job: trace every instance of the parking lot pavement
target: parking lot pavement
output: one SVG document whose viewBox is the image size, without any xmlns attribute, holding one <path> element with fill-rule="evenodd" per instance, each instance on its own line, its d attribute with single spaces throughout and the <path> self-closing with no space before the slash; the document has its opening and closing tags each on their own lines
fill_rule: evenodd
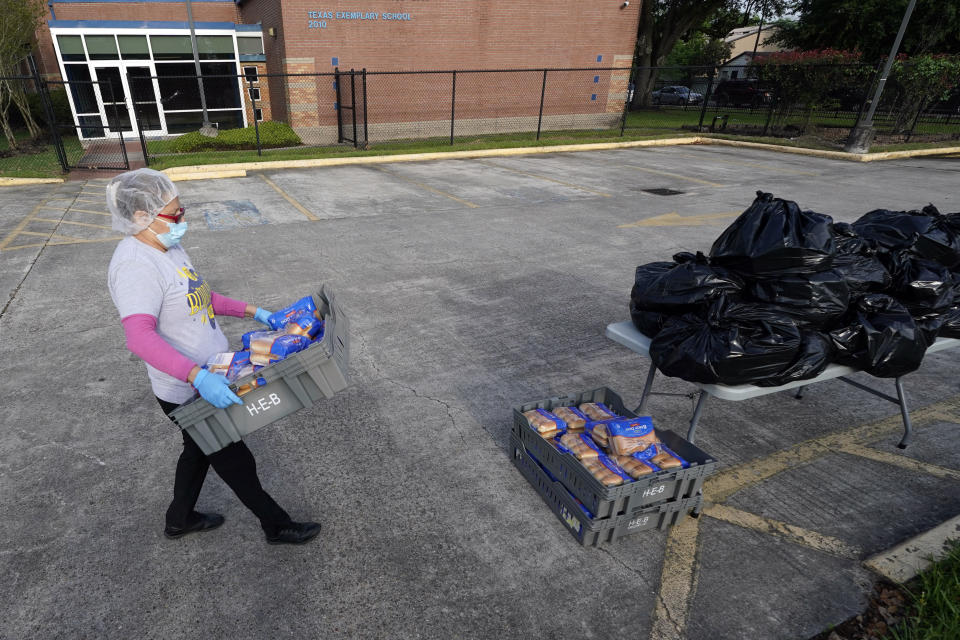
<svg viewBox="0 0 960 640">
<path fill-rule="evenodd" d="M 0 567 L 1 637 L 321 637 L 331 638 L 536 637 L 753 638 L 802 640 L 861 611 L 874 579 L 861 560 L 960 513 L 960 401 L 952 352 L 933 353 L 906 381 L 917 434 L 907 451 L 894 448 L 900 415 L 892 404 L 840 385 L 818 384 L 800 401 L 787 394 L 706 406 L 697 445 L 721 461 L 720 473 L 705 484 L 706 511 L 668 532 L 648 531 L 599 549 L 581 548 L 509 461 L 510 408 L 540 398 L 608 386 L 635 404 L 649 363 L 603 337 L 606 324 L 625 319 L 635 266 L 683 251 L 704 250 L 761 189 L 849 222 L 873 208 L 916 208 L 932 202 L 944 211 L 957 211 L 957 161 L 929 159 L 860 164 L 758 151 L 686 146 L 253 173 L 244 178 L 179 183 L 191 228 L 183 243 L 213 290 L 275 309 L 328 283 L 351 318 L 351 388 L 249 436 L 265 485 L 296 518 L 316 517 L 324 523 L 321 537 L 303 548 L 267 547 L 255 521 L 217 478 L 206 483 L 198 508 L 223 512 L 227 524 L 216 531 L 171 542 L 160 535 L 180 438 L 153 402 L 142 364 L 129 355 L 104 281 L 113 246 L 102 200 L 103 181 L 3 190 L 0 223 L 3 307 L 0 323 L 0 388 L 5 399 L 0 428 Z M 684 434 L 691 410 L 691 384 L 661 378 L 649 406 L 657 426 Z M 226 317 L 220 321 L 233 343 L 253 322 Z"/>
</svg>

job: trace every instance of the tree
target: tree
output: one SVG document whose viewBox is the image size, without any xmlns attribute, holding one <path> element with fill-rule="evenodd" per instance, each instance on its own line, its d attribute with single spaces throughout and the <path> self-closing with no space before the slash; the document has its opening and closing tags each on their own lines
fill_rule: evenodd
<svg viewBox="0 0 960 640">
<path fill-rule="evenodd" d="M 773 40 L 789 47 L 804 50 L 815 50 L 827 48 L 861 51 L 865 61 L 872 64 L 888 55 L 909 0 L 800 0 L 797 7 L 799 19 L 782 27 Z M 934 53 L 960 53 L 960 3 L 941 0 L 918 0 L 900 48 L 900 52 L 913 56 Z"/>
<path fill-rule="evenodd" d="M 634 75 L 635 88 L 631 107 L 636 108 L 649 105 L 651 92 L 655 84 L 659 67 L 665 64 L 669 55 L 681 40 L 705 22 L 718 18 L 714 28 L 721 29 L 730 24 L 733 15 L 748 16 L 748 21 L 758 11 L 766 16 L 781 15 L 792 3 L 788 0 L 643 0 L 641 4 L 635 60 L 636 71 Z M 722 38 L 725 32 L 713 37 Z"/>
<path fill-rule="evenodd" d="M 22 117 L 31 138 L 35 139 L 42 133 L 40 127 L 32 116 L 22 82 L 9 79 L 10 76 L 16 76 L 20 64 L 30 52 L 34 35 L 44 11 L 42 3 L 37 0 L 0 0 L 0 14 L 3 18 L 0 22 L 0 125 L 11 149 L 19 147 L 9 122 L 9 109 L 11 104 L 16 106 Z"/>
</svg>

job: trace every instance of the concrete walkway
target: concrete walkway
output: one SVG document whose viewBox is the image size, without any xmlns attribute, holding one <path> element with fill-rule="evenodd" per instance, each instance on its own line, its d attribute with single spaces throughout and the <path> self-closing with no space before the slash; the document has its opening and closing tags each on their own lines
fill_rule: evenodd
<svg viewBox="0 0 960 640">
<path fill-rule="evenodd" d="M 955 159 L 913 159 L 867 164 L 743 149 L 683 147 L 247 173 L 247 177 L 179 182 L 191 229 L 183 243 L 213 290 L 274 309 L 329 283 L 352 318 L 352 388 L 249 437 L 265 485 L 294 516 L 322 520 L 321 538 L 301 548 L 267 547 L 257 523 L 216 476 L 209 479 L 198 508 L 225 514 L 224 528 L 172 542 L 161 534 L 180 437 L 153 401 L 142 364 L 128 354 L 104 278 L 115 243 L 103 201 L 104 180 L 5 188 L 0 221 L 0 505 L 7 517 L 0 522 L 0 638 L 144 637 L 507 638 L 804 639 L 861 611 L 875 577 L 862 561 L 960 513 L 960 400 L 954 352 L 933 353 L 906 382 L 917 433 L 908 450 L 897 450 L 899 415 L 895 406 L 837 383 L 814 386 L 800 402 L 786 394 L 706 407 L 697 444 L 722 462 L 721 472 L 705 485 L 706 513 L 668 532 L 645 532 L 599 550 L 579 547 L 507 458 L 512 406 L 549 396 L 609 385 L 631 403 L 638 399 L 648 363 L 602 336 L 606 324 L 626 318 L 634 267 L 682 251 L 704 250 L 760 188 L 847 222 L 874 208 L 917 208 L 931 201 L 943 211 L 959 211 L 960 166 Z M 684 433 L 692 402 L 681 396 L 655 396 L 648 406 L 658 427 Z M 223 326 L 234 343 L 254 323 L 224 317 Z M 694 390 L 683 381 L 664 381 L 658 389 L 681 394 Z"/>
</svg>

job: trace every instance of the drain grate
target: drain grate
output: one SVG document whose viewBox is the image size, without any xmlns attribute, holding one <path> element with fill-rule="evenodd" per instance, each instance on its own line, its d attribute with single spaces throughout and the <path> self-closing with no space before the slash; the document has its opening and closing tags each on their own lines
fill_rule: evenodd
<svg viewBox="0 0 960 640">
<path fill-rule="evenodd" d="M 671 189 L 667 188 L 655 188 L 651 189 L 644 189 L 641 191 L 655 195 L 664 196 L 670 196 L 674 195 L 683 194 L 684 192 Z"/>
</svg>

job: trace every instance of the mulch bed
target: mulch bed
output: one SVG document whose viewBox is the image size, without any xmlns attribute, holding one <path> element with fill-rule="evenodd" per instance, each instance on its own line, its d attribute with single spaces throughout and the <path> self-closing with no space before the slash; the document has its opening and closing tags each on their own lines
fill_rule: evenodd
<svg viewBox="0 0 960 640">
<path fill-rule="evenodd" d="M 904 587 L 885 581 L 880 581 L 875 586 L 866 609 L 862 614 L 853 617 L 838 625 L 815 636 L 809 640 L 880 640 L 886 636 L 891 628 L 899 623 L 906 616 L 909 599 Z"/>
</svg>

